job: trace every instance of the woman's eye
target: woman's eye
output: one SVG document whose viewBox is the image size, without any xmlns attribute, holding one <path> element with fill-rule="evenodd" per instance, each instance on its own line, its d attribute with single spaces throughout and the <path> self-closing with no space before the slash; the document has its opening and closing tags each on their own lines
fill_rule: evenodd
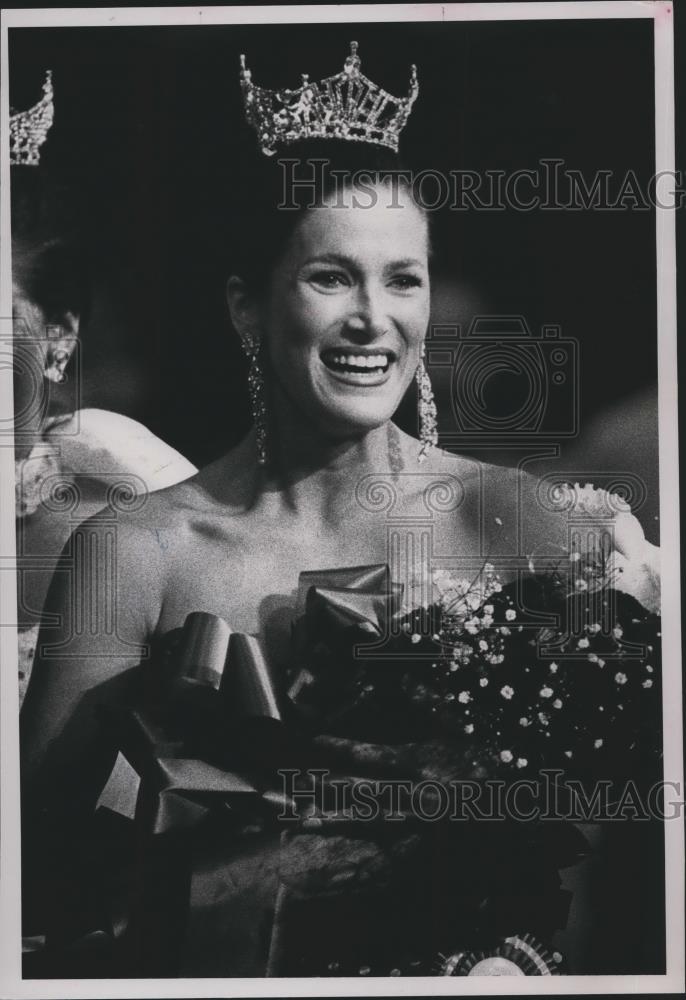
<svg viewBox="0 0 686 1000">
<path fill-rule="evenodd" d="M 316 284 L 328 290 L 335 290 L 342 287 L 346 287 L 350 284 L 347 277 L 343 272 L 329 271 L 319 271 L 310 276 L 310 280 Z"/>
<path fill-rule="evenodd" d="M 416 287 L 420 287 L 423 283 L 421 277 L 417 275 L 409 274 L 407 275 L 400 275 L 394 276 L 391 280 L 391 284 L 396 288 L 402 291 L 409 290 Z"/>
</svg>

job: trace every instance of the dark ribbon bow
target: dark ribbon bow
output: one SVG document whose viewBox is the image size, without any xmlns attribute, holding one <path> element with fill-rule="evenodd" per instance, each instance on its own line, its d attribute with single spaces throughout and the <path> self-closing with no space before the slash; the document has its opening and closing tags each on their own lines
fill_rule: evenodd
<svg viewBox="0 0 686 1000">
<path fill-rule="evenodd" d="M 156 669 L 152 691 L 135 706 L 106 713 L 120 755 L 99 803 L 132 816 L 131 783 L 140 778 L 137 810 L 145 815 L 152 834 L 195 825 L 213 807 L 226 804 L 235 809 L 243 801 L 271 814 L 284 811 L 285 797 L 269 785 L 277 767 L 305 761 L 307 724 L 313 721 L 312 705 L 305 705 L 301 693 L 334 656 L 339 641 L 348 649 L 350 638 L 372 640 L 383 637 L 389 617 L 398 609 L 403 587 L 391 583 L 388 565 L 373 565 L 300 573 L 293 627 L 293 657 L 295 668 L 288 687 L 276 677 L 258 637 L 234 632 L 222 618 L 202 611 L 188 614 L 170 669 Z"/>
</svg>

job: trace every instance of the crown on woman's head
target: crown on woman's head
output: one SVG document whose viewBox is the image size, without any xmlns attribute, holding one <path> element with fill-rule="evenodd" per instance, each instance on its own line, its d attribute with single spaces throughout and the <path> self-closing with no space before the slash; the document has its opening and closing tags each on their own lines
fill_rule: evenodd
<svg viewBox="0 0 686 1000">
<path fill-rule="evenodd" d="M 53 123 L 54 112 L 52 78 L 52 72 L 48 69 L 43 87 L 43 97 L 33 106 L 27 110 L 10 115 L 10 165 L 38 165 L 40 158 L 40 150 Z"/>
<path fill-rule="evenodd" d="M 412 65 L 409 92 L 406 98 L 396 98 L 372 82 L 360 72 L 360 59 L 357 53 L 358 43 L 353 41 L 342 71 L 317 83 L 310 83 L 308 74 L 302 74 L 302 86 L 297 89 L 270 90 L 253 85 L 250 69 L 246 68 L 245 56 L 241 54 L 241 83 L 247 120 L 256 130 L 263 153 L 273 156 L 278 145 L 311 138 L 332 138 L 363 142 L 386 146 L 397 153 L 399 135 L 406 123 L 418 93 L 416 66 Z"/>
</svg>

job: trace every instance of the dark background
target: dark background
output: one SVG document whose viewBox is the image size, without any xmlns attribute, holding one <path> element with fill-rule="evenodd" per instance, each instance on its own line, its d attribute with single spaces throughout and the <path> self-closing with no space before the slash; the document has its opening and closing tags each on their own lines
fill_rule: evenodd
<svg viewBox="0 0 686 1000">
<path fill-rule="evenodd" d="M 56 113 L 39 169 L 47 229 L 80 231 L 88 249 L 95 290 L 92 313 L 83 333 L 84 405 L 116 410 L 137 418 L 199 465 L 237 441 L 249 423 L 244 363 L 226 316 L 223 287 L 238 221 L 231 210 L 236 178 L 246 155 L 254 155 L 254 138 L 243 122 L 238 77 L 238 53 L 245 52 L 256 84 L 298 86 L 301 71 L 316 80 L 341 69 L 351 38 L 359 40 L 363 73 L 399 96 L 407 91 L 410 62 L 418 64 L 420 94 L 403 137 L 402 150 L 412 165 L 444 171 L 537 169 L 541 159 L 559 158 L 590 180 L 596 170 L 612 170 L 611 190 L 616 193 L 630 168 L 645 187 L 654 170 L 653 26 L 651 20 L 529 22 L 48 29 L 10 30 L 10 104 L 25 109 L 38 99 L 45 68 L 53 68 Z M 580 344 L 581 435 L 562 445 L 562 458 L 575 470 L 628 469 L 644 477 L 652 493 L 639 517 L 654 538 L 657 496 L 655 211 L 473 211 L 440 213 L 435 220 L 434 321 L 468 326 L 475 314 L 522 314 L 533 331 L 552 323 Z M 403 407 L 401 421 L 412 430 L 412 400 Z"/>
</svg>

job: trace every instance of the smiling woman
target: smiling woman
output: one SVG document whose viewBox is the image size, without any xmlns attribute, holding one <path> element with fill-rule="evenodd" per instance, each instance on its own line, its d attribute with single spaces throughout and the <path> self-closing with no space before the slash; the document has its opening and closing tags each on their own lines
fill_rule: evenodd
<svg viewBox="0 0 686 1000">
<path fill-rule="evenodd" d="M 342 621 L 372 632 L 432 603 L 431 559 L 457 566 L 474 584 L 457 596 L 470 615 L 451 618 L 450 677 L 457 673 L 469 636 L 495 622 L 491 596 L 518 582 L 524 566 L 543 568 L 584 553 L 601 531 L 603 558 L 635 569 L 633 578 L 652 583 L 646 601 L 652 611 L 658 569 L 654 550 L 625 504 L 602 495 L 558 491 L 561 506 L 530 476 L 451 454 L 436 447 L 435 408 L 423 359 L 430 304 L 428 221 L 403 178 L 394 148 L 409 105 L 385 95 L 402 109 L 384 130 L 373 123 L 361 137 L 359 112 L 348 122 L 345 102 L 323 109 L 320 138 L 287 142 L 283 158 L 251 167 L 251 194 L 241 193 L 246 215 L 226 288 L 231 319 L 248 356 L 254 427 L 240 444 L 187 481 L 92 518 L 77 531 L 51 586 L 41 647 L 22 715 L 25 859 L 40 856 L 45 877 L 36 881 L 44 899 L 24 913 L 62 944 L 102 922 L 102 897 L 94 897 L 87 859 L 91 816 L 113 762 L 115 747 L 101 725 L 102 711 L 131 706 L 136 737 L 125 754 L 145 781 L 151 776 L 140 747 L 158 741 L 153 799 L 172 803 L 164 819 L 141 798 L 136 820 L 174 825 L 179 797 L 194 810 L 230 766 L 270 772 L 296 758 L 350 776 L 365 770 L 440 786 L 494 775 L 512 777 L 528 760 L 475 747 L 471 722 L 426 749 L 420 730 L 392 729 L 390 705 L 380 704 L 364 743 L 345 743 L 365 727 L 345 729 L 345 713 L 298 717 L 297 730 L 320 733 L 329 719 L 338 741 L 310 741 L 300 758 L 289 744 L 276 761 L 237 739 L 239 709 L 278 718 L 267 676 L 293 707 L 315 661 L 327 678 L 351 635 L 326 646 Z M 412 938 L 423 960 L 446 934 L 473 938 L 484 883 L 470 885 L 476 908 L 456 908 L 457 889 L 435 858 L 427 827 L 343 825 L 341 818 L 305 813 L 295 833 L 239 858 L 244 867 L 227 870 L 225 836 L 219 863 L 195 901 L 221 929 L 221 963 L 203 967 L 204 975 L 336 974 L 338 945 L 358 970 L 383 953 L 383 974 L 396 973 Z M 197 614 L 232 641 L 233 658 L 220 684 L 175 686 L 180 667 L 161 654 Z M 159 894 L 153 920 L 141 911 L 128 923 L 128 951 L 121 960 L 128 975 L 173 974 L 198 968 L 164 926 Z M 287 896 L 318 899 L 285 933 L 285 954 L 260 929 L 274 902 Z M 549 933 L 560 924 L 527 900 L 523 912 L 496 911 L 490 931 Z M 149 726 L 140 708 L 147 681 L 161 682 L 178 731 L 168 738 L 158 715 Z M 516 895 L 546 898 L 549 887 L 534 859 L 537 848 L 523 846 Z M 311 91 L 306 83 L 298 101 L 267 123 L 312 135 Z M 324 600 L 330 615 L 302 663 L 294 653 L 302 611 L 314 614 Z M 392 419 L 413 380 L 418 384 L 418 439 L 399 430 Z M 430 687 L 409 672 L 393 661 L 407 703 L 424 705 Z M 188 653 L 196 672 L 208 676 L 209 631 Z M 109 577 L 93 568 L 93 552 L 110 550 L 116 538 L 116 565 Z M 355 49 L 336 87 L 361 79 Z M 445 689 L 440 704 L 469 705 L 472 694 Z M 507 606 L 497 642 L 515 630 L 516 607 Z M 229 887 L 236 888 L 223 913 L 218 925 L 211 905 Z M 567 531 L 570 505 L 583 521 L 575 536 Z M 392 732 L 403 751 L 374 744 Z M 481 638 L 491 666 L 505 658 Z M 476 835 L 471 850 L 492 878 Z M 375 688 L 361 683 L 356 706 Z M 171 862 L 160 883 L 179 873 Z M 229 735 L 221 713 L 233 712 Z M 227 793 L 243 781 L 231 773 Z M 138 876 L 149 874 L 138 853 Z M 352 652 L 349 676 L 359 676 Z"/>
<path fill-rule="evenodd" d="M 260 225 L 253 227 L 276 255 L 267 288 L 255 282 L 249 261 L 241 263 L 239 273 L 228 281 L 228 297 L 232 320 L 245 345 L 264 343 L 264 362 L 270 369 L 275 413 L 285 405 L 335 440 L 378 427 L 393 416 L 417 369 L 429 316 L 428 220 L 406 186 L 392 187 L 399 168 L 390 152 L 383 168 L 380 163 L 366 166 L 368 200 L 355 203 L 353 179 L 359 177 L 366 150 L 355 145 L 356 156 L 350 156 L 347 144 L 330 142 L 323 151 L 304 144 L 288 154 L 297 156 L 302 172 L 317 179 L 299 190 L 305 206 L 296 211 L 276 207 L 280 239 Z M 292 194 L 285 190 L 287 177 L 283 162 L 274 164 L 282 179 L 271 187 L 291 200 Z M 250 203 L 269 204 L 264 194 Z M 317 163 L 326 167 L 317 174 Z"/>
</svg>

